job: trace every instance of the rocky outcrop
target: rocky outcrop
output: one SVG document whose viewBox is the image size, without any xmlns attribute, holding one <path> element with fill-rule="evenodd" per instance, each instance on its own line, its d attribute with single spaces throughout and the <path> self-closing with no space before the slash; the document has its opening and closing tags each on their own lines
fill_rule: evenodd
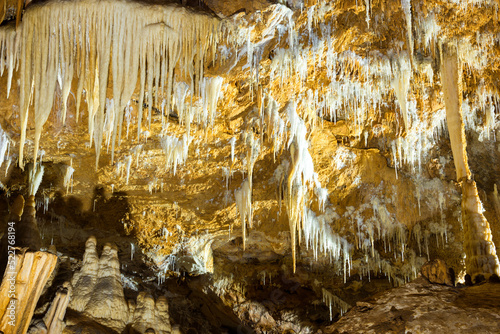
<svg viewBox="0 0 500 334">
<path fill-rule="evenodd" d="M 462 207 L 464 227 L 464 248 L 467 256 L 466 261 L 467 272 L 473 277 L 480 275 L 490 276 L 492 274 L 500 275 L 500 263 L 496 252 L 496 248 L 492 239 L 492 235 L 489 222 L 485 217 L 483 213 L 482 203 L 479 198 L 476 182 L 472 180 L 467 180 L 462 182 Z"/>
<path fill-rule="evenodd" d="M 485 284 L 468 288 L 459 289 L 440 285 L 433 285 L 420 278 L 402 287 L 393 289 L 373 297 L 365 302 L 358 302 L 356 306 L 335 324 L 325 329 L 324 333 L 440 333 L 498 333 L 500 318 L 500 284 Z M 489 295 L 489 299 L 484 299 L 485 294 Z"/>
<path fill-rule="evenodd" d="M 426 263 L 421 267 L 421 272 L 423 277 L 427 278 L 431 283 L 440 284 L 444 284 L 450 286 L 454 286 L 453 278 L 445 262 L 441 259 L 437 259 Z"/>
<path fill-rule="evenodd" d="M 23 333 L 27 331 L 38 300 L 48 280 L 55 268 L 57 263 L 57 256 L 46 252 L 26 252 L 16 248 L 16 254 L 8 264 L 0 288 L 0 324 L 0 330 L 6 334 Z"/>
</svg>

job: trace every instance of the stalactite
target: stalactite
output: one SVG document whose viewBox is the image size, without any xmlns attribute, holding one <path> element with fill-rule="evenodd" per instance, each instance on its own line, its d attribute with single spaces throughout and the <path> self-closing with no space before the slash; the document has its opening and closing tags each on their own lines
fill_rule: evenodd
<svg viewBox="0 0 500 334">
<path fill-rule="evenodd" d="M 241 188 L 235 190 L 235 200 L 239 211 L 242 224 L 243 246 L 243 250 L 247 249 L 246 248 L 246 231 L 247 223 L 250 228 L 252 227 L 253 215 L 251 197 L 251 187 L 248 179 L 243 182 Z"/>
<path fill-rule="evenodd" d="M 221 94 L 221 90 L 223 82 L 223 77 L 215 77 L 213 78 L 206 78 L 203 80 L 201 90 L 202 88 L 203 113 L 202 122 L 205 127 L 214 125 L 214 121 L 216 117 L 216 111 L 217 103 Z"/>
<path fill-rule="evenodd" d="M 370 29 L 370 25 L 371 17 L 370 19 L 371 11 L 371 3 L 370 5 L 371 0 L 365 0 L 365 7 L 366 21 L 368 29 Z"/>
<path fill-rule="evenodd" d="M 404 123 L 405 129 L 407 131 L 409 130 L 408 109 L 408 104 L 407 97 L 410 86 L 411 73 L 411 69 L 405 57 L 401 56 L 395 62 L 393 71 L 394 77 L 391 83 L 396 95 L 400 108 Z"/>
<path fill-rule="evenodd" d="M 165 136 L 160 139 L 161 146 L 165 154 L 166 158 L 165 163 L 165 167 L 167 170 L 171 168 L 173 169 L 173 174 L 175 175 L 177 170 L 177 166 L 184 164 L 187 158 L 188 154 L 188 150 L 190 143 L 190 139 L 187 134 L 184 134 L 181 140 L 175 137 L 169 136 Z"/>
<path fill-rule="evenodd" d="M 20 74 L 20 84 L 21 134 L 19 163 L 23 166 L 23 154 L 30 99 L 34 100 L 35 128 L 35 139 L 34 162 L 37 155 L 42 128 L 50 114 L 53 105 L 55 88 L 58 82 L 62 92 L 63 109 L 62 114 L 63 123 L 66 117 L 67 100 L 73 77 L 78 75 L 77 102 L 77 119 L 80 111 L 81 93 L 85 89 L 89 113 L 89 134 L 96 147 L 96 168 L 103 139 L 103 129 L 106 113 L 113 113 L 111 144 L 113 161 L 116 141 L 120 141 L 121 130 L 125 108 L 135 90 L 138 73 L 140 89 L 138 117 L 138 136 L 142 130 L 142 101 L 146 92 L 149 111 L 148 126 L 151 121 L 151 107 L 157 100 L 160 89 L 164 91 L 168 108 L 171 98 L 174 68 L 180 69 L 181 76 L 186 76 L 193 92 L 199 94 L 203 79 L 203 69 L 206 59 L 213 59 L 214 47 L 218 42 L 221 31 L 219 20 L 209 15 L 194 13 L 183 7 L 172 5 L 149 5 L 140 3 L 82 0 L 74 2 L 49 2 L 31 5 L 24 14 L 22 26 L 15 32 L 21 34 L 19 50 Z M 110 110 L 105 110 L 108 85 L 108 74 L 112 74 L 114 107 Z M 0 59 L 7 59 L 9 72 L 13 69 L 16 47 L 10 46 L 1 50 L 7 50 L 9 55 Z M 8 40 L 12 44 L 12 33 L 1 29 L 0 41 Z M 220 86 L 215 86 L 209 96 L 219 93 Z M 214 113 L 210 104 L 210 113 Z M 4 37 L 8 32 L 10 37 Z"/>
<path fill-rule="evenodd" d="M 16 37 L 17 35 L 15 27 L 13 24 L 9 24 L 1 29 L 0 30 L 0 76 L 2 76 L 5 69 L 7 69 L 8 74 L 6 92 L 7 92 L 6 97 L 9 98 L 10 91 L 12 82 L 12 78 L 14 70 L 18 63 L 19 51 L 19 41 Z"/>
<path fill-rule="evenodd" d="M 340 298 L 324 288 L 322 288 L 323 302 L 328 305 L 330 313 L 330 321 L 334 320 L 333 319 L 333 316 L 332 307 L 336 307 L 339 309 L 341 316 L 351 308 L 351 306 Z"/>
<path fill-rule="evenodd" d="M 413 53 L 414 55 L 413 48 L 414 46 L 412 28 L 412 19 L 411 0 L 401 0 L 401 3 L 405 17 L 407 28 L 407 47 L 410 59 L 410 62 L 413 69 L 414 60 Z"/>
</svg>

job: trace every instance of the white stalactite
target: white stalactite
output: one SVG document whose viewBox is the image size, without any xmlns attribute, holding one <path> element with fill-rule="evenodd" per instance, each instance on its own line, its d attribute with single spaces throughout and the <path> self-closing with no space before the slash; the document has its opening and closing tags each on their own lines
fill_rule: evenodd
<svg viewBox="0 0 500 334">
<path fill-rule="evenodd" d="M 407 28 L 407 36 L 408 50 L 410 58 L 410 61 L 413 68 L 413 49 L 414 41 L 413 43 L 412 25 L 411 0 L 401 0 L 401 3 L 405 17 Z"/>
<path fill-rule="evenodd" d="M 243 245 L 243 250 L 247 249 L 246 248 L 246 229 L 247 223 L 250 228 L 252 227 L 253 216 L 251 198 L 251 187 L 248 179 L 243 182 L 241 188 L 235 190 L 235 198 L 236 202 L 240 215 L 242 223 Z"/>
<path fill-rule="evenodd" d="M 8 74 L 7 85 L 7 93 L 6 97 L 9 98 L 10 91 L 12 80 L 14 70 L 18 63 L 19 51 L 18 45 L 19 41 L 16 37 L 17 36 L 14 24 L 10 24 L 1 29 L 0 30 L 0 76 L 3 76 L 4 69 L 7 69 Z"/>
<path fill-rule="evenodd" d="M 66 104 L 73 77 L 78 77 L 77 99 L 77 119 L 79 114 L 82 93 L 85 88 L 89 113 L 89 137 L 94 140 L 98 159 L 103 138 L 103 131 L 109 74 L 113 77 L 112 92 L 115 107 L 105 113 L 114 113 L 111 139 L 113 161 L 116 141 L 120 139 L 125 107 L 130 100 L 140 76 L 140 90 L 138 118 L 138 130 L 141 134 L 143 94 L 147 88 L 148 126 L 151 121 L 151 108 L 157 97 L 152 94 L 162 90 L 167 101 L 167 111 L 171 102 L 174 68 L 178 68 L 180 76 L 185 78 L 190 84 L 191 91 L 199 93 L 203 78 L 205 59 L 212 59 L 222 30 L 217 18 L 203 14 L 197 14 L 183 7 L 172 5 L 149 5 L 140 2 L 81 0 L 69 2 L 54 1 L 31 5 L 24 14 L 22 26 L 15 31 L 1 29 L 0 43 L 11 43 L 0 50 L 7 50 L 7 56 L 2 57 L 1 66 L 6 58 L 9 71 L 13 70 L 17 53 L 20 65 L 20 102 L 21 118 L 20 165 L 23 166 L 23 155 L 30 100 L 34 101 L 35 129 L 35 140 L 34 161 L 36 158 L 42 129 L 53 107 L 55 87 L 58 82 L 62 91 L 63 109 L 62 113 L 63 121 L 66 117 Z M 12 46 L 14 34 L 19 34 L 21 44 Z"/>
<path fill-rule="evenodd" d="M 400 108 L 404 123 L 405 129 L 407 132 L 410 126 L 408 118 L 408 103 L 407 99 L 408 91 L 410 87 L 411 71 L 410 65 L 405 57 L 401 56 L 395 62 L 393 71 L 394 77 L 392 81 L 391 80 L 391 85 L 395 92 Z"/>
</svg>

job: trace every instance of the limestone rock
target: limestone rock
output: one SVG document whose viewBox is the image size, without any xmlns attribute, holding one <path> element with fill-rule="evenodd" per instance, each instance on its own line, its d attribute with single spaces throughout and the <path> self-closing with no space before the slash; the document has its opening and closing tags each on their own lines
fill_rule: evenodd
<svg viewBox="0 0 500 334">
<path fill-rule="evenodd" d="M 432 283 L 441 284 L 452 286 L 454 285 L 452 279 L 451 275 L 446 264 L 443 260 L 439 259 L 435 259 L 435 260 L 428 262 L 422 266 L 421 271 L 422 275 L 426 278 Z"/>
<path fill-rule="evenodd" d="M 38 300 L 41 294 L 43 289 L 56 266 L 57 260 L 57 256 L 46 252 L 26 252 L 16 248 L 15 262 L 9 262 L 6 269 L 0 288 L 0 317 L 0 331 L 6 334 L 22 333 L 26 333 Z"/>
<path fill-rule="evenodd" d="M 224 1 L 216 0 L 202 0 L 206 5 L 216 13 L 220 15 L 227 16 L 243 11 L 247 13 L 251 13 L 256 11 L 265 9 L 266 7 L 270 5 L 270 2 L 263 0 L 238 1 L 230 0 L 222 0 Z"/>
<path fill-rule="evenodd" d="M 261 328 L 266 328 L 271 329 L 276 327 L 276 322 L 265 307 L 261 304 L 256 302 L 249 302 L 241 306 L 240 312 L 247 312 L 250 320 L 255 324 Z"/>
</svg>

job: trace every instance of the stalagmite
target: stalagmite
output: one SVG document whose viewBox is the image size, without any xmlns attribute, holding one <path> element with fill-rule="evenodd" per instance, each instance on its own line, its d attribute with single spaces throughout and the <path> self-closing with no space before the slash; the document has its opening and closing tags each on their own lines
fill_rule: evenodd
<svg viewBox="0 0 500 334">
<path fill-rule="evenodd" d="M 129 322 L 132 328 L 139 333 L 144 333 L 149 329 L 154 329 L 154 332 L 158 334 L 167 334 L 171 332 L 171 329 L 168 305 L 167 300 L 164 296 L 160 296 L 156 301 L 152 296 L 142 291 L 137 297 L 137 301 L 134 305 L 134 307 L 129 307 L 130 315 Z"/>
<path fill-rule="evenodd" d="M 441 72 L 448 128 L 457 177 L 457 181 L 461 183 L 462 189 L 462 218 L 464 229 L 464 250 L 466 254 L 466 264 L 467 272 L 472 276 L 479 274 L 495 274 L 500 275 L 500 265 L 492 238 L 490 226 L 483 214 L 482 204 L 479 198 L 476 183 L 471 177 L 467 159 L 465 130 L 462 115 L 462 68 L 457 53 L 456 47 L 449 45 L 443 45 L 441 52 Z"/>
<path fill-rule="evenodd" d="M 29 329 L 28 334 L 57 334 L 62 333 L 65 327 L 64 319 L 66 312 L 67 307 L 71 296 L 71 286 L 69 282 L 65 282 L 58 290 L 51 304 L 49 309 L 43 318 L 38 321 Z"/>
<path fill-rule="evenodd" d="M 119 263 L 116 245 L 105 244 L 100 258 L 99 259 L 97 273 L 93 290 L 87 303 L 84 309 L 84 313 L 88 314 L 103 324 L 120 332 L 124 328 L 128 318 L 128 308 L 124 296 Z M 75 295 L 80 293 L 74 288 Z"/>
<path fill-rule="evenodd" d="M 367 26 L 369 30 L 370 28 L 370 14 L 371 10 L 370 5 L 371 0 L 365 0 L 365 4 L 366 20 Z"/>
<path fill-rule="evenodd" d="M 99 257 L 96 248 L 97 243 L 95 237 L 92 236 L 88 238 L 85 244 L 86 249 L 83 258 L 82 266 L 80 270 L 74 274 L 71 283 L 74 292 L 69 305 L 70 308 L 80 312 L 84 310 L 90 298 L 96 283 Z"/>
<path fill-rule="evenodd" d="M 9 261 L 0 288 L 0 295 L 3 296 L 0 300 L 0 331 L 6 334 L 17 334 L 26 333 L 30 324 L 37 302 L 48 280 L 55 268 L 57 261 L 57 256 L 46 252 L 26 252 L 17 248 L 12 248 L 9 253 Z"/>
</svg>

